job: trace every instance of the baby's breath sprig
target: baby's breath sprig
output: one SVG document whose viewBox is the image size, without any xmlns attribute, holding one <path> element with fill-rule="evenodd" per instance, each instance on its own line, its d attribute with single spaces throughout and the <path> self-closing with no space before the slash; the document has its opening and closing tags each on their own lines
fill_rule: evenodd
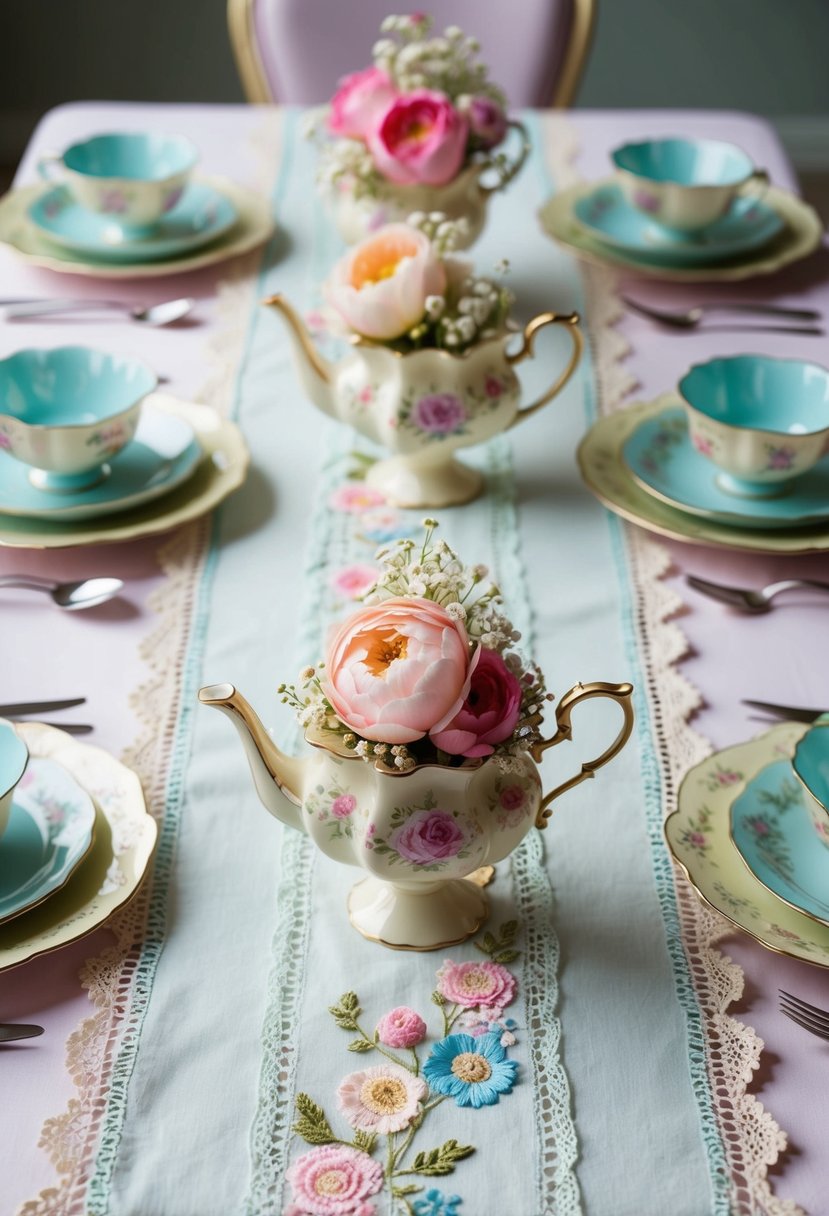
<svg viewBox="0 0 829 1216">
<path fill-rule="evenodd" d="M 386 17 L 381 26 L 382 37 L 373 47 L 374 64 L 390 76 L 402 93 L 425 87 L 441 91 L 454 102 L 466 95 L 485 96 L 503 106 L 505 99 L 503 92 L 489 80 L 488 67 L 478 59 L 480 45 L 477 39 L 468 36 L 457 26 L 448 26 L 441 35 L 432 37 L 433 21 L 426 13 Z"/>
</svg>

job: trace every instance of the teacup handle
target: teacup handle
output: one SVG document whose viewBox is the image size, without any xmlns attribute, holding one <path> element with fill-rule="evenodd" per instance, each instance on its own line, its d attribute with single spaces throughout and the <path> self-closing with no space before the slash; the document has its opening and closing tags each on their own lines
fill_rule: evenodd
<svg viewBox="0 0 829 1216">
<path fill-rule="evenodd" d="M 62 158 L 58 153 L 48 152 L 41 156 L 37 163 L 37 169 L 40 176 L 44 180 L 52 182 L 60 180 L 63 176 L 62 170 L 63 166 Z"/>
<path fill-rule="evenodd" d="M 481 193 L 485 198 L 503 189 L 509 184 L 522 168 L 531 150 L 531 143 L 528 130 L 521 121 L 510 119 L 507 124 L 508 129 L 518 130 L 521 140 L 521 144 L 516 157 L 510 162 L 505 153 L 497 153 L 487 162 L 482 166 L 482 173 L 492 170 L 496 176 L 496 180 L 488 185 L 479 179 L 478 186 Z"/>
<path fill-rule="evenodd" d="M 771 185 L 770 174 L 764 169 L 756 169 L 748 179 L 745 184 L 743 195 L 749 197 L 753 197 L 758 201 L 762 200 Z"/>
<path fill-rule="evenodd" d="M 633 687 L 630 683 L 614 684 L 602 682 L 592 682 L 585 685 L 580 682 L 564 694 L 555 710 L 556 732 L 551 738 L 535 744 L 531 751 L 534 760 L 539 763 L 545 750 L 564 740 L 572 738 L 571 714 L 577 703 L 596 697 L 607 697 L 620 705 L 624 716 L 622 727 L 614 741 L 598 758 L 583 763 L 580 772 L 559 785 L 543 798 L 536 817 L 536 827 L 543 830 L 551 813 L 550 805 L 558 796 L 589 778 L 593 778 L 596 771 L 619 753 L 630 737 L 634 723 L 634 712 L 632 698 Z"/>
<path fill-rule="evenodd" d="M 566 327 L 572 343 L 572 350 L 569 362 L 562 373 L 550 388 L 533 403 L 519 410 L 509 425 L 511 427 L 531 416 L 556 396 L 570 379 L 579 362 L 583 347 L 583 337 L 579 328 L 580 316 L 576 313 L 565 315 L 548 312 L 537 315 L 524 327 L 522 347 L 515 353 L 506 352 L 506 360 L 513 365 L 532 355 L 535 335 L 541 329 L 550 324 L 560 324 Z"/>
</svg>

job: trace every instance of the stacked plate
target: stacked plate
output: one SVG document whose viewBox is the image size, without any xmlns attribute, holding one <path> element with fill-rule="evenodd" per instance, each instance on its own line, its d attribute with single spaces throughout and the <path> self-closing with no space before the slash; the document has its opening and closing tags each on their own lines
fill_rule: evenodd
<svg viewBox="0 0 829 1216">
<path fill-rule="evenodd" d="M 665 830 L 670 849 L 703 901 L 769 949 L 829 968 L 829 817 L 809 793 L 791 759 L 800 754 L 804 739 L 829 735 L 829 725 L 806 726 L 786 722 L 756 739 L 715 754 L 690 771 L 679 790 L 678 808 L 667 820 Z"/>
<path fill-rule="evenodd" d="M 21 776 L 15 771 L 5 831 L 0 836 L 0 971 L 78 939 L 95 929 L 135 894 L 151 856 L 157 834 L 156 823 L 147 812 L 138 778 L 106 752 L 78 742 L 58 730 L 35 723 L 12 725 L 0 722 L 0 762 L 6 775 L 18 761 L 26 766 Z"/>
</svg>

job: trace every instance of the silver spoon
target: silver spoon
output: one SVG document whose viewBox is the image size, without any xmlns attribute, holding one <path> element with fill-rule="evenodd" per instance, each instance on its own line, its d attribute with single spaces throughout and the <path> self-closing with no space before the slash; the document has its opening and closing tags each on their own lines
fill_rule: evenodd
<svg viewBox="0 0 829 1216">
<path fill-rule="evenodd" d="M 696 306 L 683 310 L 669 310 L 643 304 L 623 295 L 623 303 L 633 311 L 651 319 L 672 327 L 684 329 L 695 328 L 700 324 L 709 312 L 745 313 L 763 316 L 786 318 L 796 321 L 817 321 L 821 319 L 821 314 L 815 310 L 792 308 L 786 306 L 762 303 L 719 303 L 715 302 L 704 306 Z"/>
<path fill-rule="evenodd" d="M 96 578 L 80 581 L 62 583 L 27 575 L 0 576 L 0 588 L 18 588 L 42 591 L 48 594 L 55 604 L 66 610 L 71 611 L 97 606 L 113 598 L 123 587 L 122 580 L 115 578 Z"/>
<path fill-rule="evenodd" d="M 3 319 L 12 320 L 85 310 L 115 310 L 121 312 L 131 320 L 156 327 L 168 325 L 181 320 L 191 312 L 195 304 L 193 298 L 181 298 L 148 306 L 130 306 L 121 302 L 96 300 L 66 299 L 20 301 L 3 308 Z"/>
<path fill-rule="evenodd" d="M 693 575 L 688 575 L 685 580 L 691 587 L 703 594 L 749 613 L 764 613 L 771 609 L 773 599 L 782 592 L 797 589 L 812 589 L 829 593 L 829 583 L 805 579 L 790 579 L 774 583 L 758 590 L 732 587 L 713 583 Z"/>
</svg>

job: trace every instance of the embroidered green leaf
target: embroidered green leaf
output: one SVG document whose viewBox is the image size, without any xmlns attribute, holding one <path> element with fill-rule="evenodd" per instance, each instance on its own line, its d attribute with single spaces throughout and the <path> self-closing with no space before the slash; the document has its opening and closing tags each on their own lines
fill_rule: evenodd
<svg viewBox="0 0 829 1216">
<path fill-rule="evenodd" d="M 438 991 L 436 990 L 432 992 L 431 997 L 432 1002 L 441 1008 L 445 1003 L 445 997 Z"/>
<path fill-rule="evenodd" d="M 359 1129 L 355 1132 L 354 1141 L 354 1146 L 370 1155 L 373 1151 L 377 1138 L 376 1133 L 368 1132 Z"/>
<path fill-rule="evenodd" d="M 520 951 L 510 949 L 514 942 L 518 933 L 518 922 L 513 920 L 505 923 L 496 933 L 485 932 L 482 939 L 473 943 L 478 950 L 487 955 L 494 961 L 500 963 L 512 962 L 520 956 Z"/>
<path fill-rule="evenodd" d="M 500 951 L 492 955 L 492 960 L 497 963 L 506 964 L 514 961 L 520 957 L 521 951 L 510 949 L 506 950 Z"/>
<path fill-rule="evenodd" d="M 481 943 L 478 948 L 484 953 L 491 954 L 497 950 L 498 946 L 495 938 L 491 932 L 487 931 L 484 935 Z"/>
<path fill-rule="evenodd" d="M 357 995 L 353 992 L 347 992 L 340 999 L 338 1003 L 330 1007 L 329 1010 L 339 1027 L 347 1030 L 358 1031 L 357 1019 L 360 1015 L 361 1011 Z"/>
<path fill-rule="evenodd" d="M 396 1198 L 402 1198 L 420 1192 L 423 1188 L 414 1184 L 410 1184 L 405 1186 L 396 1186 L 392 1187 L 392 1195 Z"/>
<path fill-rule="evenodd" d="M 351 1052 L 357 1052 L 361 1053 L 370 1051 L 374 1049 L 374 1044 L 370 1041 L 363 1038 L 352 1041 L 348 1046 L 348 1050 Z"/>
<path fill-rule="evenodd" d="M 336 1138 L 328 1122 L 323 1109 L 319 1106 L 305 1093 L 298 1093 L 296 1099 L 295 1104 L 300 1116 L 291 1128 L 308 1143 L 314 1145 L 322 1145 L 336 1142 Z"/>
<path fill-rule="evenodd" d="M 447 1140 L 440 1148 L 417 1154 L 410 1169 L 402 1172 L 409 1173 L 416 1173 L 428 1176 L 440 1176 L 452 1173 L 456 1162 L 468 1156 L 476 1150 L 472 1145 L 459 1145 L 455 1139 Z"/>
</svg>

